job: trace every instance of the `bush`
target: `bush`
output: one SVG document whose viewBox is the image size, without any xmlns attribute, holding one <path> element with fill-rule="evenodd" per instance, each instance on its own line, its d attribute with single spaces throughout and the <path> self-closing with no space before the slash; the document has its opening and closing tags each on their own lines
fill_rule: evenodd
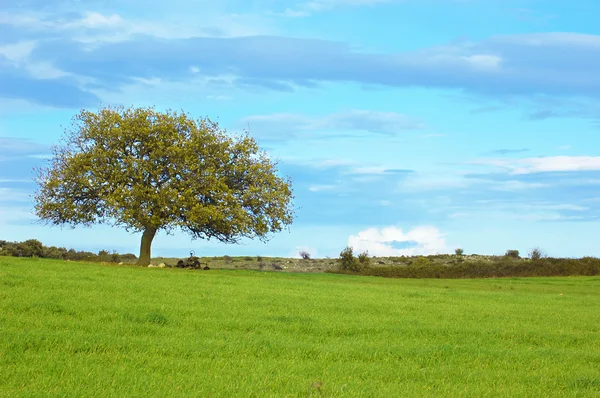
<svg viewBox="0 0 600 398">
<path fill-rule="evenodd" d="M 455 254 L 458 256 L 462 256 L 464 252 L 462 248 L 458 248 L 456 249 L 455 250 Z"/>
<path fill-rule="evenodd" d="M 504 256 L 495 261 L 472 261 L 447 265 L 432 263 L 430 265 L 394 266 L 367 268 L 360 271 L 360 275 L 399 278 L 446 278 L 450 279 L 463 278 L 487 278 L 510 277 L 559 276 L 587 276 L 600 275 L 600 259 L 589 257 L 577 259 L 542 258 L 538 261 L 510 261 Z M 330 272 L 357 274 L 352 270 L 329 271 Z"/>
<path fill-rule="evenodd" d="M 354 262 L 356 261 L 353 254 L 353 249 L 350 247 L 346 247 L 345 249 L 340 252 L 340 269 L 343 270 L 351 270 L 353 267 Z"/>
<path fill-rule="evenodd" d="M 414 261 L 414 266 L 419 267 L 423 267 L 428 266 L 432 264 L 432 262 L 429 258 L 422 256 L 418 256 Z"/>
<path fill-rule="evenodd" d="M 121 261 L 121 257 L 115 250 L 110 256 L 110 262 L 116 263 L 120 263 L 122 260 Z"/>
<path fill-rule="evenodd" d="M 353 249 L 352 247 L 346 247 L 340 254 L 339 265 L 340 263 L 340 270 L 344 271 L 359 272 L 363 271 L 369 268 L 370 263 L 370 259 L 368 257 L 368 253 L 364 252 L 360 254 L 358 259 L 354 258 Z"/>
<path fill-rule="evenodd" d="M 45 246 L 39 241 L 35 239 L 30 239 L 23 242 L 8 242 L 4 240 L 0 240 L 0 255 L 19 257 L 36 257 L 78 261 L 91 261 L 112 262 L 133 261 L 137 260 L 137 255 L 129 253 L 121 255 L 114 251 L 110 253 L 106 250 L 101 250 L 96 254 L 91 252 L 81 251 L 77 251 L 74 249 L 67 249 L 63 247 L 50 246 L 50 247 Z"/>
<path fill-rule="evenodd" d="M 3 244 L 2 251 L 3 255 L 18 257 L 43 257 L 44 253 L 44 247 L 41 242 L 35 239 L 30 239 L 23 242 L 6 242 Z"/>
<path fill-rule="evenodd" d="M 311 258 L 311 254 L 309 252 L 305 251 L 301 251 L 299 254 L 302 259 L 306 260 L 310 260 Z"/>
<path fill-rule="evenodd" d="M 45 247 L 43 253 L 43 257 L 45 258 L 64 259 L 66 255 L 67 251 L 67 249 L 63 247 L 57 248 L 59 247 L 52 246 L 50 247 Z"/>
<path fill-rule="evenodd" d="M 517 250 L 507 250 L 505 254 L 505 257 L 514 258 L 518 259 L 519 257 L 520 259 L 519 251 Z"/>
<path fill-rule="evenodd" d="M 133 262 L 137 260 L 137 256 L 134 254 L 130 253 L 126 253 L 121 255 L 121 261 L 124 262 Z"/>
<path fill-rule="evenodd" d="M 110 253 L 106 250 L 100 250 L 98 253 L 97 258 L 98 256 L 98 261 L 103 262 L 109 262 L 110 260 Z"/>
<path fill-rule="evenodd" d="M 539 248 L 534 248 L 529 251 L 529 258 L 533 260 L 539 260 L 542 258 L 546 257 L 545 253 Z"/>
<path fill-rule="evenodd" d="M 358 255 L 358 260 L 362 267 L 368 267 L 370 264 L 370 259 L 368 255 L 368 251 L 366 251 Z"/>
</svg>

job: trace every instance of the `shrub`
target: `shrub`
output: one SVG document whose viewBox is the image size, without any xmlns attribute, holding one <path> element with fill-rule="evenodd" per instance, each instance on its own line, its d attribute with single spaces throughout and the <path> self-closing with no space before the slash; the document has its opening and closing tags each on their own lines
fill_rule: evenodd
<svg viewBox="0 0 600 398">
<path fill-rule="evenodd" d="M 352 247 L 347 247 L 341 251 L 340 254 L 340 266 L 341 270 L 352 270 L 353 266 L 353 265 L 356 261 L 353 254 L 353 250 Z"/>
<path fill-rule="evenodd" d="M 65 255 L 65 259 L 67 260 L 76 261 L 97 261 L 99 257 L 95 254 L 90 252 L 81 251 L 77 251 L 73 249 L 69 249 Z"/>
<path fill-rule="evenodd" d="M 105 262 L 109 262 L 110 260 L 110 255 L 108 251 L 106 250 L 100 250 L 98 253 L 97 258 L 98 256 L 98 261 Z"/>
<path fill-rule="evenodd" d="M 135 254 L 131 253 L 126 253 L 121 255 L 121 261 L 126 262 L 135 261 L 137 260 L 137 256 Z"/>
<path fill-rule="evenodd" d="M 369 268 L 361 270 L 361 275 L 401 278 L 487 278 L 510 277 L 557 276 L 570 276 L 583 275 L 587 276 L 600 275 L 600 259 L 589 257 L 578 259 L 572 259 L 542 258 L 538 261 L 515 261 L 508 257 L 501 257 L 494 261 L 479 260 L 453 264 L 437 264 L 433 263 L 428 266 L 413 266 L 409 267 L 397 266 L 389 266 Z M 352 270 L 339 270 L 338 273 L 357 273 Z M 425 261 L 429 259 L 422 257 Z M 337 272 L 330 270 L 326 272 Z"/>
<path fill-rule="evenodd" d="M 413 264 L 417 267 L 426 267 L 431 265 L 432 263 L 432 261 L 428 258 L 423 256 L 419 256 L 414 260 Z"/>
<path fill-rule="evenodd" d="M 6 242 L 3 247 L 3 254 L 5 255 L 17 257 L 43 257 L 44 251 L 44 247 L 41 242 L 35 239 L 30 239 L 23 242 L 17 243 L 19 242 L 10 243 Z"/>
<path fill-rule="evenodd" d="M 545 253 L 539 248 L 534 248 L 529 251 L 529 258 L 533 260 L 539 260 L 542 258 L 546 257 Z"/>
<path fill-rule="evenodd" d="M 63 247 L 57 248 L 59 247 L 52 246 L 50 247 L 45 247 L 43 253 L 43 257 L 45 258 L 64 259 L 66 255 L 67 251 L 67 249 Z"/>
<path fill-rule="evenodd" d="M 358 259 L 354 257 L 353 251 L 353 247 L 346 247 L 340 254 L 340 269 L 343 271 L 361 272 L 369 268 L 370 260 L 366 251 L 360 254 Z"/>
<path fill-rule="evenodd" d="M 455 254 L 458 256 L 462 256 L 464 252 L 462 248 L 458 248 L 456 249 L 455 250 Z"/>
<path fill-rule="evenodd" d="M 518 250 L 507 250 L 505 254 L 505 257 L 516 258 L 516 259 L 520 258 Z"/>
<path fill-rule="evenodd" d="M 26 257 L 42 257 L 44 248 L 42 243 L 38 240 L 34 239 L 29 239 L 22 243 L 21 245 L 23 249 L 24 255 Z"/>
<path fill-rule="evenodd" d="M 301 251 L 299 254 L 302 259 L 306 260 L 310 260 L 311 258 L 311 254 L 309 252 L 305 251 Z"/>
<path fill-rule="evenodd" d="M 120 262 L 127 260 L 131 261 L 137 259 L 136 255 L 130 253 L 121 255 L 114 250 L 112 254 L 105 250 L 101 250 L 96 254 L 91 252 L 81 251 L 77 251 L 74 249 L 67 249 L 63 247 L 50 246 L 50 247 L 45 246 L 39 241 L 35 239 L 31 239 L 23 242 L 8 242 L 4 240 L 0 240 L 0 255 L 19 257 L 35 257 L 59 259 L 65 260 L 82 261 Z"/>
<path fill-rule="evenodd" d="M 362 267 L 368 267 L 370 264 L 370 259 L 368 255 L 368 251 L 364 251 L 364 252 L 358 255 L 358 260 Z"/>
</svg>

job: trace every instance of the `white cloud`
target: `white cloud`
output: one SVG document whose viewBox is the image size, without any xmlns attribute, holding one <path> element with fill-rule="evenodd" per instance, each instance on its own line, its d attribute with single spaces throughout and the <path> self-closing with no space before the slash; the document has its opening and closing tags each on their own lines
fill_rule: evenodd
<svg viewBox="0 0 600 398">
<path fill-rule="evenodd" d="M 600 156 L 556 156 L 552 157 L 542 157 L 518 159 L 486 159 L 473 161 L 468 163 L 475 164 L 492 166 L 506 169 L 509 173 L 514 175 L 527 174 L 542 172 L 557 172 L 580 171 L 587 171 L 600 170 Z"/>
<path fill-rule="evenodd" d="M 286 8 L 283 12 L 275 15 L 294 18 L 305 17 L 317 13 L 331 10 L 343 7 L 350 7 L 373 6 L 375 5 L 393 2 L 395 0 L 312 0 L 299 4 L 294 8 Z"/>
<path fill-rule="evenodd" d="M 113 29 L 126 26 L 126 21 L 117 14 L 106 16 L 100 13 L 94 12 L 86 12 L 79 18 L 67 20 L 61 19 L 44 17 L 38 14 L 16 14 L 0 13 L 0 23 L 7 24 L 18 27 L 27 28 L 38 31 L 43 30 L 72 30 L 84 28 L 87 29 Z"/>
<path fill-rule="evenodd" d="M 570 204 L 557 204 L 555 205 L 544 205 L 544 208 L 550 210 L 559 210 L 578 211 L 583 211 L 588 210 L 588 208 L 582 206 Z"/>
<path fill-rule="evenodd" d="M 7 58 L 10 61 L 17 63 L 21 62 L 27 58 L 35 47 L 35 41 L 22 41 L 16 43 L 0 46 L 0 54 Z"/>
<path fill-rule="evenodd" d="M 335 185 L 313 185 L 308 188 L 310 192 L 311 191 L 313 192 L 328 191 L 333 190 L 337 188 L 339 186 Z"/>
<path fill-rule="evenodd" d="M 353 235 L 348 238 L 348 245 L 358 252 L 368 251 L 370 255 L 377 256 L 428 255 L 440 253 L 449 251 L 448 250 L 443 236 L 437 228 L 430 226 L 423 226 L 417 227 L 405 233 L 399 228 L 392 226 L 380 229 L 372 228 L 361 231 L 357 235 Z M 414 243 L 414 247 L 402 249 L 394 248 L 393 243 Z"/>
<path fill-rule="evenodd" d="M 517 191 L 529 189 L 534 189 L 548 187 L 548 184 L 529 182 L 531 183 L 515 180 L 508 180 L 510 181 L 495 182 L 491 182 L 493 181 L 488 182 L 491 186 L 491 190 L 504 191 Z"/>
<path fill-rule="evenodd" d="M 109 16 L 105 16 L 99 13 L 95 12 L 89 12 L 81 19 L 77 21 L 74 21 L 64 27 L 74 28 L 81 27 L 95 29 L 114 29 L 125 24 L 125 22 L 119 15 L 115 14 Z"/>
<path fill-rule="evenodd" d="M 521 166 L 519 166 L 512 170 L 512 174 L 525 174 L 538 172 L 561 171 L 577 171 L 600 170 L 600 156 L 593 157 L 589 156 L 557 156 L 555 157 L 548 157 L 524 159 Z"/>
<path fill-rule="evenodd" d="M 0 24 L 7 24 L 31 32 L 42 32 L 48 37 L 57 37 L 67 35 L 72 39 L 88 43 L 125 41 L 136 35 L 147 35 L 168 39 L 198 37 L 236 37 L 267 34 L 273 33 L 269 23 L 261 16 L 210 11 L 204 10 L 203 20 L 207 23 L 198 23 L 197 18 L 182 16 L 172 20 L 163 15 L 159 20 L 141 19 L 130 19 L 114 13 L 106 14 L 88 11 L 81 13 L 79 17 L 67 19 L 58 14 L 47 14 L 40 12 L 0 13 Z"/>
<path fill-rule="evenodd" d="M 11 178 L 6 179 L 0 178 L 0 183 L 30 183 L 31 181 L 32 180 L 24 179 L 9 179 Z"/>
<path fill-rule="evenodd" d="M 464 56 L 461 58 L 468 62 L 467 63 L 473 67 L 478 69 L 489 70 L 494 70 L 499 68 L 502 62 L 502 58 L 498 56 L 492 55 L 476 54 L 474 55 Z"/>
</svg>

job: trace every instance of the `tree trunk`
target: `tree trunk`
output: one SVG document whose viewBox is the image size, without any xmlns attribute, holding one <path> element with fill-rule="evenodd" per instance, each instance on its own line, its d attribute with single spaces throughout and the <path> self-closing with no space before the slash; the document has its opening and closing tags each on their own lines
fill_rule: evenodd
<svg viewBox="0 0 600 398">
<path fill-rule="evenodd" d="M 151 245 L 154 237 L 157 231 L 157 227 L 147 227 L 144 231 L 142 236 L 140 250 L 140 254 L 137 263 L 138 265 L 145 266 L 149 265 L 151 261 Z"/>
</svg>

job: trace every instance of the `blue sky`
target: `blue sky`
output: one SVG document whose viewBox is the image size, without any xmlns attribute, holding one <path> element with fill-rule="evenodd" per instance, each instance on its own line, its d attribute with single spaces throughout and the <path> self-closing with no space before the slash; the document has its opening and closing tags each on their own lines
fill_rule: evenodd
<svg viewBox="0 0 600 398">
<path fill-rule="evenodd" d="M 17 240 L 36 238 L 47 244 L 97 251 L 104 248 L 137 253 L 140 236 L 105 226 L 70 229 L 40 225 L 32 212 L 32 167 L 43 165 L 51 147 L 80 108 L 93 109 L 110 104 L 182 109 L 197 117 L 209 117 L 234 134 L 247 129 L 272 156 L 280 160 L 280 173 L 292 176 L 297 217 L 290 230 L 275 235 L 267 244 L 249 241 L 233 246 L 211 241 L 191 241 L 186 234 L 157 235 L 152 254 L 183 256 L 192 249 L 203 255 L 255 255 L 296 256 L 305 249 L 317 257 L 336 256 L 347 244 L 376 256 L 448 253 L 461 246 L 466 253 L 501 254 L 512 248 L 524 253 L 537 246 L 554 256 L 600 255 L 597 237 L 600 230 L 600 28 L 597 23 L 600 4 L 593 0 L 431 0 L 195 1 L 129 1 L 25 0 L 0 4 L 0 239 Z"/>
</svg>

